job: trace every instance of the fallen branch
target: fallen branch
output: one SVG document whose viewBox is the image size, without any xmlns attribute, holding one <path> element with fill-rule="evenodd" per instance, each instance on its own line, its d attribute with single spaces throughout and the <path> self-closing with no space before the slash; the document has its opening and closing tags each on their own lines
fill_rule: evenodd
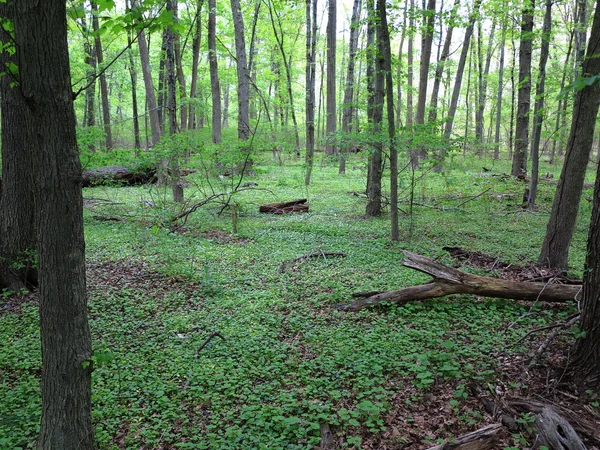
<svg viewBox="0 0 600 450">
<path fill-rule="evenodd" d="M 82 187 L 86 187 L 102 185 L 122 184 L 131 186 L 156 182 L 156 168 L 152 167 L 141 167 L 131 170 L 122 166 L 109 166 L 85 171 L 82 174 Z"/>
<path fill-rule="evenodd" d="M 324 260 L 326 260 L 328 256 L 333 256 L 346 257 L 347 255 L 342 252 L 326 252 L 318 248 L 306 254 L 299 257 L 289 261 L 285 261 L 280 264 L 277 270 L 278 273 L 282 273 L 298 264 L 303 262 L 311 258 L 318 257 L 323 257 Z"/>
<path fill-rule="evenodd" d="M 503 431 L 503 426 L 500 424 L 491 424 L 477 430 L 458 437 L 449 442 L 429 448 L 428 450 L 477 450 L 496 449 L 497 447 L 500 435 Z"/>
<path fill-rule="evenodd" d="M 227 341 L 226 340 L 222 335 L 220 332 L 216 331 L 217 332 L 212 332 L 209 336 L 196 351 L 196 358 L 198 358 L 199 354 L 206 345 L 216 336 L 220 337 L 223 341 Z"/>
<path fill-rule="evenodd" d="M 280 202 L 278 203 L 261 205 L 259 208 L 259 213 L 283 214 L 295 212 L 308 212 L 309 206 L 307 203 L 306 205 L 307 199 L 301 199 L 285 202 Z"/>
<path fill-rule="evenodd" d="M 549 285 L 542 283 L 508 281 L 490 277 L 469 274 L 437 262 L 429 258 L 404 251 L 405 258 L 402 263 L 405 266 L 427 274 L 433 277 L 433 280 L 427 283 L 394 291 L 380 293 L 348 304 L 336 305 L 339 309 L 347 311 L 356 311 L 386 302 L 390 303 L 405 304 L 412 301 L 420 301 L 428 299 L 442 297 L 453 294 L 468 294 L 487 297 L 550 302 L 565 302 L 575 300 L 580 293 L 581 285 Z"/>
</svg>

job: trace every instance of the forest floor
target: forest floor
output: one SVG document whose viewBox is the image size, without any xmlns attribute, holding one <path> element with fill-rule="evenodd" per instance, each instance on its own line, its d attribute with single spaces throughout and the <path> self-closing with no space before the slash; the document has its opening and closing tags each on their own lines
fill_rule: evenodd
<svg viewBox="0 0 600 450">
<path fill-rule="evenodd" d="M 219 197 L 175 223 L 169 219 L 212 195 L 235 190 L 239 180 L 229 177 L 208 177 L 200 171 L 187 176 L 186 203 L 178 206 L 169 201 L 169 191 L 156 186 L 86 188 L 84 192 L 90 322 L 96 352 L 113 355 L 111 361 L 95 369 L 93 376 L 93 420 L 99 449 L 318 449 L 324 424 L 330 428 L 335 448 L 388 449 L 426 449 L 500 420 L 489 415 L 470 388 L 476 383 L 500 403 L 520 398 L 562 407 L 600 429 L 599 393 L 579 391 L 569 383 L 568 361 L 578 330 L 572 326 L 551 343 L 533 368 L 527 366 L 552 329 L 539 330 L 571 316 L 577 310 L 574 304 L 529 303 L 459 295 L 401 306 L 387 305 L 358 312 L 341 312 L 335 305 L 350 302 L 355 292 L 392 290 L 426 281 L 426 277 L 401 265 L 403 249 L 422 254 L 474 274 L 515 278 L 539 270 L 531 264 L 538 256 L 560 167 L 544 165 L 542 170 L 555 176 L 541 183 L 536 212 L 523 212 L 520 201 L 526 184 L 505 175 L 509 165 L 487 160 L 455 158 L 441 175 L 424 169 L 400 175 L 401 240 L 391 243 L 387 210 L 381 218 L 364 218 L 366 169 L 363 155 L 352 155 L 346 175 L 338 176 L 335 161 L 318 160 L 310 188 L 305 188 L 301 162 L 291 157 L 280 166 L 267 153 L 258 154 L 244 190 Z M 0 302 L 0 449 L 33 448 L 40 416 L 39 391 L 40 357 L 36 294 L 4 295 Z M 573 277 L 581 278 L 591 204 L 583 199 L 570 257 Z M 523 414 L 520 432 L 503 431 L 497 449 L 530 449 L 530 416 Z M 310 212 L 286 215 L 259 214 L 258 205 L 307 197 Z M 469 257 L 454 257 L 445 247 L 465 250 Z M 185 167 L 204 167 L 191 159 Z"/>
</svg>

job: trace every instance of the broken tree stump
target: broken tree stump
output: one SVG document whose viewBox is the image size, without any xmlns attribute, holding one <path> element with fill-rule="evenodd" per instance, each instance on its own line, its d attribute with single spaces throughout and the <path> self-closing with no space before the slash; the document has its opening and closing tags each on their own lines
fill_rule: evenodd
<svg viewBox="0 0 600 450">
<path fill-rule="evenodd" d="M 86 187 L 103 185 L 120 184 L 131 186 L 156 182 L 156 167 L 141 167 L 133 169 L 129 169 L 123 166 L 107 166 L 99 168 L 85 171 L 82 174 L 82 187 Z"/>
<path fill-rule="evenodd" d="M 278 203 L 261 205 L 259 208 L 259 213 L 284 214 L 296 212 L 308 212 L 309 208 L 307 203 L 306 205 L 307 199 L 301 199 L 285 202 L 280 202 Z"/>
<path fill-rule="evenodd" d="M 565 285 L 531 282 L 515 282 L 484 276 L 473 275 L 445 265 L 423 256 L 404 251 L 404 258 L 402 265 L 429 275 L 433 278 L 430 282 L 393 291 L 378 293 L 360 293 L 353 296 L 365 298 L 348 304 L 336 305 L 339 309 L 347 311 L 356 311 L 386 302 L 390 303 L 405 304 L 412 301 L 420 301 L 455 294 L 469 294 L 478 296 L 533 301 L 556 302 L 565 302 L 573 300 L 581 293 L 582 285 Z"/>
</svg>

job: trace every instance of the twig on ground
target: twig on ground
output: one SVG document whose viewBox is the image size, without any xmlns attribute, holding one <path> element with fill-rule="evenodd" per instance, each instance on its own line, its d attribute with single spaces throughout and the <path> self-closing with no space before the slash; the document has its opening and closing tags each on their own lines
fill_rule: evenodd
<svg viewBox="0 0 600 450">
<path fill-rule="evenodd" d="M 298 264 L 303 262 L 311 258 L 318 257 L 323 257 L 324 260 L 327 260 L 327 256 L 333 256 L 346 257 L 347 255 L 342 252 L 326 252 L 319 248 L 317 248 L 306 254 L 294 259 L 289 261 L 285 261 L 280 264 L 277 270 L 278 273 L 282 273 Z"/>
<path fill-rule="evenodd" d="M 223 341 L 227 341 L 226 340 L 222 335 L 220 332 L 216 331 L 217 332 L 212 332 L 209 336 L 200 347 L 196 350 L 196 354 L 195 355 L 197 359 L 199 355 L 199 354 L 206 345 L 216 336 L 220 337 Z"/>
<path fill-rule="evenodd" d="M 541 356 L 546 349 L 556 338 L 562 330 L 571 326 L 576 323 L 579 319 L 579 313 L 569 320 L 564 322 L 560 327 L 556 327 L 554 331 L 550 333 L 544 341 L 539 347 L 532 358 L 527 368 L 530 369 L 537 365 Z"/>
<path fill-rule="evenodd" d="M 491 186 L 480 193 L 472 197 L 465 200 L 458 205 L 457 206 L 456 208 L 459 208 L 465 204 L 483 195 L 490 190 L 491 190 Z"/>
</svg>

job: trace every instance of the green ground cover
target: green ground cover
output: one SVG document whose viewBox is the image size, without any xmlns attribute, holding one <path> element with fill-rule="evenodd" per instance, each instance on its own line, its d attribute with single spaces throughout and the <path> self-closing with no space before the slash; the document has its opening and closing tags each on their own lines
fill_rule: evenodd
<svg viewBox="0 0 600 450">
<path fill-rule="evenodd" d="M 363 218 L 365 199 L 352 193 L 364 193 L 366 173 L 363 155 L 352 155 L 346 175 L 338 176 L 336 162 L 318 159 L 310 188 L 304 187 L 302 162 L 288 156 L 281 166 L 267 151 L 256 154 L 251 180 L 258 186 L 234 195 L 233 200 L 239 206 L 238 233 L 232 233 L 232 216 L 218 204 L 208 204 L 190 215 L 183 228 L 173 232 L 167 220 L 182 208 L 169 202 L 169 192 L 155 186 L 85 188 L 90 322 L 96 353 L 111 352 L 113 359 L 93 372 L 93 417 L 99 449 L 311 449 L 320 443 L 320 424 L 328 424 L 341 444 L 348 448 L 376 448 L 383 443 L 417 449 L 422 443 L 476 428 L 481 420 L 463 388 L 472 379 L 493 380 L 505 376 L 498 354 L 505 358 L 527 357 L 527 342 L 502 351 L 533 327 L 545 325 L 572 312 L 568 307 L 534 306 L 511 301 L 458 296 L 399 307 L 392 305 L 355 313 L 339 312 L 334 305 L 351 301 L 352 292 L 392 290 L 426 281 L 425 276 L 401 266 L 403 249 L 453 263 L 442 247 L 453 246 L 486 253 L 513 264 L 528 264 L 538 257 L 555 185 L 550 180 L 541 184 L 536 214 L 520 210 L 524 183 L 502 175 L 509 166 L 487 160 L 456 158 L 442 174 L 417 171 L 412 216 L 400 214 L 401 242 L 389 241 L 389 217 Z M 7 296 L 0 320 L 0 449 L 33 448 L 40 416 L 39 384 L 40 358 L 37 307 L 33 297 L 16 307 Z M 581 276 L 590 206 L 584 199 L 571 252 L 573 274 Z M 259 204 L 308 197 L 310 213 L 280 216 L 258 214 Z M 202 200 L 207 193 L 203 171 L 188 176 L 187 205 Z M 313 258 L 281 268 L 281 264 L 317 249 L 344 253 L 346 257 Z M 421 408 L 441 407 L 447 420 L 420 424 Z M 401 199 L 409 199 L 411 173 L 401 173 Z M 215 177 L 211 184 L 216 190 L 232 181 Z M 541 172 L 558 174 L 559 166 L 544 166 Z M 183 166 L 193 168 L 199 163 L 192 158 Z M 123 221 L 103 221 L 97 217 L 114 217 Z M 220 333 L 198 351 L 212 333 Z M 408 214 L 408 201 L 399 205 Z"/>
</svg>

